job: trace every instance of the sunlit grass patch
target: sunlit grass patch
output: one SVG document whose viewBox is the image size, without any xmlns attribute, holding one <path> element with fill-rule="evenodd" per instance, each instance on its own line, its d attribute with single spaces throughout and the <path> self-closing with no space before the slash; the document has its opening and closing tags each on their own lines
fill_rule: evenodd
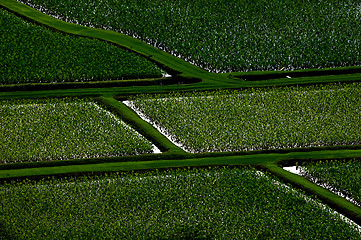
<svg viewBox="0 0 361 240">
<path fill-rule="evenodd" d="M 89 99 L 88 100 L 64 99 L 57 100 L 51 99 L 43 100 L 0 101 L 0 163 L 7 163 L 29 161 L 35 161 L 58 160 L 80 158 L 105 157 L 149 153 L 153 152 L 153 148 L 151 143 L 132 129 L 110 112 L 100 107 Z"/>
<path fill-rule="evenodd" d="M 160 129 L 174 141 L 190 152 L 242 151 L 292 148 L 360 144 L 361 140 L 360 126 L 361 116 L 360 84 L 353 84 L 349 85 L 338 85 L 319 87 L 295 87 L 264 90 L 232 91 L 221 91 L 214 93 L 197 93 L 187 94 L 177 93 L 152 97 L 146 95 L 140 96 L 127 103 L 141 115 Z"/>
</svg>

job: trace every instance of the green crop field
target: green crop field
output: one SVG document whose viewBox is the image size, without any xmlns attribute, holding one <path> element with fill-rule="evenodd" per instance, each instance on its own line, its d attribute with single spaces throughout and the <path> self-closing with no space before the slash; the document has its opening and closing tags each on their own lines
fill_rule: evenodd
<svg viewBox="0 0 361 240">
<path fill-rule="evenodd" d="M 24 182 L 0 186 L 0 198 L 4 207 L 0 213 L 0 221 L 6 233 L 15 238 L 38 239 L 90 239 L 215 239 L 316 239 L 328 236 L 342 235 L 345 239 L 359 239 L 361 235 L 356 225 L 348 223 L 330 209 L 309 198 L 287 186 L 273 180 L 271 176 L 249 169 L 226 169 L 210 170 L 196 170 L 153 172 L 142 174 L 125 174 L 91 178 L 54 180 L 45 180 L 36 183 Z"/>
<path fill-rule="evenodd" d="M 35 8 L 64 20 L 87 26 L 108 29 L 132 35 L 161 49 L 183 58 L 203 68 L 216 72 L 267 70 L 315 68 L 334 67 L 359 65 L 361 59 L 360 50 L 361 43 L 359 22 L 361 14 L 361 7 L 359 1 L 355 0 L 340 1 L 330 0 L 307 0 L 303 1 L 283 0 L 278 1 L 250 0 L 235 1 L 225 0 L 194 1 L 182 0 L 141 1 L 133 0 L 122 1 L 108 0 L 85 0 L 77 1 L 55 0 L 22 0 L 20 1 L 35 7 Z"/>
<path fill-rule="evenodd" d="M 338 192 L 352 199 L 360 206 L 361 202 L 361 186 L 360 182 L 361 174 L 361 163 L 358 161 L 337 161 L 322 161 L 314 163 L 308 163 L 300 168 L 302 169 L 301 174 L 317 184 L 322 185 L 333 191 Z"/>
<path fill-rule="evenodd" d="M 109 44 L 96 40 L 75 37 L 53 32 L 43 27 L 37 26 L 21 19 L 12 14 L 0 9 L 0 31 L 1 35 L 0 50 L 1 54 L 0 69 L 0 85 L 9 84 L 39 82 L 48 82 L 52 83 L 57 82 L 92 81 L 145 78 L 158 77 L 162 77 L 162 70 L 158 68 L 155 64 L 151 63 L 136 55 Z"/>
<path fill-rule="evenodd" d="M 34 100 L 12 102 L 8 101 L 0 101 L 0 163 L 8 163 L 30 161 L 41 161 L 96 157 L 115 156 L 134 154 L 149 153 L 153 152 L 151 143 L 138 134 L 132 129 L 111 113 L 103 109 L 90 100 L 52 99 Z"/>
<path fill-rule="evenodd" d="M 228 91 L 223 91 L 212 93 L 174 94 L 169 97 L 156 96 L 149 100 L 147 94 L 127 103 L 141 113 L 149 121 L 158 126 L 186 150 L 192 152 L 229 151 L 242 151 L 319 146 L 360 144 L 361 136 L 359 131 L 361 119 L 360 85 L 356 84 L 349 85 L 337 85 L 325 87 L 283 88 L 270 90 Z"/>
<path fill-rule="evenodd" d="M 252 1 L 198 0 L 141 1 L 89 0 L 70 1 L 58 0 L 0 0 L 0 239 L 278 239 L 361 239 L 361 214 L 359 185 L 361 149 L 360 123 L 361 119 L 361 79 L 360 30 L 361 4 L 355 0 Z M 300 165 L 304 176 L 287 171 L 282 167 Z"/>
</svg>

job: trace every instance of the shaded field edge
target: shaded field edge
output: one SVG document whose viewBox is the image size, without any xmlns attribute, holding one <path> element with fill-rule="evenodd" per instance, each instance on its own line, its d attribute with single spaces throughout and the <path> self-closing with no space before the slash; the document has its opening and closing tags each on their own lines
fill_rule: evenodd
<svg viewBox="0 0 361 240">
<path fill-rule="evenodd" d="M 6 2 L 0 3 L 0 8 L 12 13 L 25 20 L 50 30 L 51 31 L 60 33 L 71 36 L 94 39 L 101 41 L 106 42 L 143 58 L 150 62 L 152 62 L 172 76 L 171 78 L 153 77 L 137 79 L 132 79 L 116 80 L 118 79 L 101 81 L 77 81 L 46 83 L 38 83 L 4 84 L 0 85 L 0 91 L 17 91 L 28 90 L 26 91 L 39 90 L 67 89 L 74 88 L 85 88 L 108 87 L 121 87 L 138 86 L 161 85 L 178 84 L 182 83 L 187 84 L 201 82 L 202 80 L 198 78 L 186 77 L 180 76 L 181 72 L 174 69 L 158 61 L 152 57 L 141 52 L 112 41 L 107 40 L 100 37 L 96 37 L 77 34 L 66 31 L 60 30 L 47 24 L 41 22 L 24 14 L 25 11 L 22 13 L 11 8 Z M 23 5 L 24 8 L 29 6 Z M 53 20 L 59 21 L 61 20 L 54 19 Z M 46 15 L 47 17 L 52 18 L 52 17 Z M 37 11 L 34 8 L 33 11 Z M 22 3 L 16 2 L 18 4 Z"/>
</svg>

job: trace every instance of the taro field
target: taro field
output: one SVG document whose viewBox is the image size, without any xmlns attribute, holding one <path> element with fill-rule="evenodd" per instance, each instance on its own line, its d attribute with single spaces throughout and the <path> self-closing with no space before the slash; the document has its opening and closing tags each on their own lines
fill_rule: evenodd
<svg viewBox="0 0 361 240">
<path fill-rule="evenodd" d="M 308 163 L 301 167 L 301 171 L 300 174 L 306 177 L 317 184 L 320 185 L 348 198 L 359 206 L 361 205 L 361 187 L 360 183 L 361 175 L 360 167 L 361 169 L 361 164 L 359 161 L 351 160 L 352 161 L 346 160 L 341 161 L 333 160 L 328 161 L 321 161 L 313 163 Z"/>
<path fill-rule="evenodd" d="M 140 113 L 144 118 L 151 122 L 186 150 L 190 152 L 244 151 L 257 150 L 291 148 L 360 144 L 361 139 L 360 130 L 361 115 L 360 88 L 359 83 L 349 85 L 335 85 L 326 87 L 286 88 L 263 90 L 233 91 L 219 91 L 212 93 L 205 92 L 201 93 L 183 94 L 177 93 L 167 97 L 160 95 L 154 96 L 150 99 L 146 94 L 126 103 Z"/>
<path fill-rule="evenodd" d="M 154 64 L 134 54 L 114 46 L 98 40 L 76 37 L 54 32 L 44 27 L 41 27 L 23 20 L 13 14 L 0 9 L 0 32 L 1 36 L 0 49 L 1 56 L 0 67 L 0 85 L 39 82 L 45 83 L 66 82 L 93 81 L 115 80 L 160 77 L 162 76 L 163 71 Z"/>
<path fill-rule="evenodd" d="M 361 141 L 361 79 L 360 30 L 361 4 L 355 0 L 254 1 L 196 0 L 121 1 L 109 0 L 0 0 L 0 239 L 256 239 L 361 239 L 360 175 Z M 298 166 L 302 163 L 300 175 L 285 171 L 284 166 Z M 255 75 L 252 80 L 244 75 Z"/>
<path fill-rule="evenodd" d="M 0 101 L 0 163 L 8 163 L 32 161 L 42 161 L 84 158 L 105 157 L 135 154 L 153 153 L 153 144 L 144 138 L 114 115 L 89 99 L 44 99 L 38 100 Z"/>
<path fill-rule="evenodd" d="M 303 1 L 283 0 L 278 1 L 248 0 L 239 1 L 231 0 L 210 0 L 206 2 L 199 0 L 151 0 L 145 1 L 129 0 L 125 1 L 105 0 L 84 0 L 78 1 L 56 0 L 19 0 L 41 11 L 61 19 L 83 25 L 121 32 L 134 36 L 159 48 L 180 57 L 205 69 L 215 72 L 225 72 L 267 70 L 318 68 L 349 66 L 359 65 L 361 59 L 360 50 L 360 28 L 361 6 L 359 0 L 307 0 Z"/>
<path fill-rule="evenodd" d="M 0 198 L 4 207 L 0 212 L 1 225 L 8 237 L 32 239 L 108 239 L 275 239 L 316 239 L 338 235 L 348 239 L 360 239 L 361 235 L 357 225 L 346 221 L 334 211 L 286 185 L 280 183 L 268 175 L 250 168 L 238 169 L 221 169 L 191 170 L 122 174 L 118 174 L 100 177 L 56 180 L 44 180 L 35 183 L 28 181 L 0 186 Z"/>
</svg>

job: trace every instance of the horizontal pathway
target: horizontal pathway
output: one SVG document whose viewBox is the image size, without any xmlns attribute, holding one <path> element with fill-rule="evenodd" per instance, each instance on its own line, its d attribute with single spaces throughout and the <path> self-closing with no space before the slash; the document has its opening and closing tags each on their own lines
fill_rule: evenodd
<svg viewBox="0 0 361 240">
<path fill-rule="evenodd" d="M 325 151 L 299 152 L 293 152 L 281 154 L 280 153 L 258 154 L 232 156 L 204 157 L 198 156 L 193 158 L 178 160 L 171 160 L 141 161 L 119 162 L 114 162 L 94 164 L 76 165 L 51 167 L 29 168 L 6 170 L 0 170 L 0 179 L 15 178 L 28 176 L 49 175 L 64 174 L 93 172 L 116 171 L 150 170 L 155 169 L 187 167 L 195 167 L 223 165 L 266 165 L 275 164 L 280 161 L 289 160 L 325 159 L 356 158 L 361 156 L 361 150 L 327 150 Z"/>
<path fill-rule="evenodd" d="M 332 76 L 325 77 L 308 77 L 296 79 L 289 81 L 285 81 L 282 79 L 259 81 L 243 82 L 244 84 L 225 83 L 223 80 L 216 82 L 203 81 L 199 83 L 187 84 L 160 85 L 142 86 L 118 87 L 94 88 L 82 88 L 32 91 L 0 91 L 0 99 L 19 98 L 31 98 L 52 97 L 97 96 L 103 95 L 112 96 L 124 96 L 140 94 L 162 93 L 166 93 L 180 91 L 203 91 L 219 89 L 233 89 L 257 87 L 275 87 L 279 86 L 302 85 L 347 82 L 356 82 L 361 81 L 361 74 L 354 74 L 350 75 Z"/>
</svg>

